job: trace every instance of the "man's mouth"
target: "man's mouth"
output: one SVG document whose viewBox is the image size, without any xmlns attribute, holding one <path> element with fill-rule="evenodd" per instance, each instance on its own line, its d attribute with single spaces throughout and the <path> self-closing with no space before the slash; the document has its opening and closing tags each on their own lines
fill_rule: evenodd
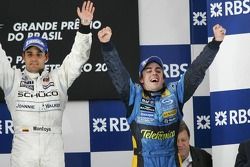
<svg viewBox="0 0 250 167">
<path fill-rule="evenodd" d="M 160 81 L 156 78 L 152 78 L 151 80 L 150 78 L 150 82 L 156 82 Z"/>
</svg>

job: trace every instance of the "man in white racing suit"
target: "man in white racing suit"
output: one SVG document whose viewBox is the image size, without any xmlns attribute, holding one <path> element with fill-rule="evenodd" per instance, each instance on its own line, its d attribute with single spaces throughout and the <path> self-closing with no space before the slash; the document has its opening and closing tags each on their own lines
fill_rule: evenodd
<svg viewBox="0 0 250 167">
<path fill-rule="evenodd" d="M 81 20 L 81 24 L 78 32 L 76 33 L 75 40 L 70 53 L 66 57 L 60 67 L 50 72 L 44 70 L 45 64 L 48 60 L 48 49 L 46 41 L 39 37 L 31 37 L 26 40 L 23 47 L 23 59 L 25 63 L 25 70 L 22 72 L 18 69 L 11 68 L 10 62 L 8 60 L 5 52 L 0 44 L 0 85 L 4 92 L 6 102 L 12 118 L 14 126 L 14 133 L 11 157 L 11 167 L 65 167 L 64 156 L 64 152 L 62 134 L 62 118 L 66 103 L 68 99 L 67 90 L 72 84 L 75 79 L 81 74 L 81 67 L 89 58 L 92 41 L 92 35 L 90 31 L 90 24 L 93 18 L 93 14 L 95 9 L 92 2 L 85 0 L 81 8 L 77 8 L 77 13 Z"/>
</svg>

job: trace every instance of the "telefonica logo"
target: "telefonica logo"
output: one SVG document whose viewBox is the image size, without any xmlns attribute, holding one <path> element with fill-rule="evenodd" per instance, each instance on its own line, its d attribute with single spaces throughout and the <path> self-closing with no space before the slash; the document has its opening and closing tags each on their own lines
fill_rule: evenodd
<svg viewBox="0 0 250 167">
<path fill-rule="evenodd" d="M 250 124 L 250 108 L 248 109 L 238 109 L 228 110 L 215 112 L 215 126 L 222 126 L 233 125 L 246 124 Z"/>
<path fill-rule="evenodd" d="M 164 140 L 175 137 L 175 131 L 163 132 L 165 131 L 160 131 L 154 132 L 156 131 L 146 129 L 142 129 L 141 132 L 141 133 L 143 137 L 143 138 L 157 140 Z"/>
<path fill-rule="evenodd" d="M 241 15 L 248 14 L 250 13 L 250 0 L 237 0 L 233 1 L 229 1 L 213 3 L 210 3 L 210 17 L 212 18 L 216 17 L 229 16 Z"/>
</svg>

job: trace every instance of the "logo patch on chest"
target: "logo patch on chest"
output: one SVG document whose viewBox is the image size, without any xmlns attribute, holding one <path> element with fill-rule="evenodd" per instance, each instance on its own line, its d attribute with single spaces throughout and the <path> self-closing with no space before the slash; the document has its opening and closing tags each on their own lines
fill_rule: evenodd
<svg viewBox="0 0 250 167">
<path fill-rule="evenodd" d="M 155 107 L 153 106 L 148 105 L 144 104 L 141 104 L 140 106 L 140 110 L 152 112 L 155 112 Z"/>
<path fill-rule="evenodd" d="M 43 89 L 47 89 L 52 86 L 54 86 L 54 82 L 50 81 L 50 78 L 49 77 L 45 77 L 42 79 L 42 83 Z"/>
<path fill-rule="evenodd" d="M 177 111 L 178 110 L 174 109 L 166 112 L 163 112 L 162 116 L 163 118 L 167 118 L 172 117 L 176 115 Z"/>
<path fill-rule="evenodd" d="M 31 90 L 34 90 L 34 82 L 30 80 L 23 80 L 25 81 L 20 81 L 20 87 L 24 87 Z"/>
</svg>

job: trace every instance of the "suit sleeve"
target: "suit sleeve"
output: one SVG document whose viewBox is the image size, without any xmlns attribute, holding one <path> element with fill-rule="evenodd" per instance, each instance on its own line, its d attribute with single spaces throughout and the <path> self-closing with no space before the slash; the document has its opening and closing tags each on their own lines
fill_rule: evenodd
<svg viewBox="0 0 250 167">
<path fill-rule="evenodd" d="M 92 34 L 90 33 L 89 26 L 81 26 L 80 29 L 76 34 L 73 46 L 72 47 L 71 51 L 65 58 L 62 64 L 58 70 L 60 83 L 62 84 L 62 87 L 66 89 L 65 91 L 71 86 L 73 82 L 81 73 L 81 71 L 82 65 L 86 63 L 89 58 L 92 41 Z"/>
<path fill-rule="evenodd" d="M 205 46 L 203 50 L 196 59 L 195 59 L 187 70 L 184 77 L 184 97 L 183 102 L 185 103 L 194 93 L 197 88 L 200 84 L 204 78 L 206 70 L 207 70 L 213 61 L 219 49 L 220 43 L 222 42 L 216 41 L 213 38 L 213 41 L 212 41 Z"/>
<path fill-rule="evenodd" d="M 130 76 L 128 72 L 121 61 L 118 53 L 116 49 L 112 43 L 110 42 L 106 43 L 102 43 L 102 54 L 105 62 L 108 68 L 108 73 L 112 81 L 112 82 L 121 98 L 125 103 L 128 108 L 129 103 L 130 85 Z"/>
<path fill-rule="evenodd" d="M 250 161 L 248 158 L 247 160 L 246 150 L 244 149 L 248 149 L 245 147 L 248 146 L 243 143 L 239 145 L 237 157 L 236 158 L 235 167 L 249 167 L 250 165 Z"/>
<path fill-rule="evenodd" d="M 207 167 L 212 167 L 213 166 L 212 161 L 212 156 L 204 150 L 202 150 L 204 159 L 204 161 Z"/>
<path fill-rule="evenodd" d="M 5 96 L 7 96 L 11 90 L 13 86 L 15 74 L 15 70 L 11 68 L 11 65 L 4 50 L 3 51 L 2 47 L 0 43 L 0 86 L 3 90 L 5 94 Z"/>
<path fill-rule="evenodd" d="M 192 161 L 192 166 L 195 167 L 212 167 L 212 158 L 211 154 L 210 154 L 204 150 L 201 149 L 197 147 L 190 146 L 190 150 L 193 162 Z"/>
</svg>

